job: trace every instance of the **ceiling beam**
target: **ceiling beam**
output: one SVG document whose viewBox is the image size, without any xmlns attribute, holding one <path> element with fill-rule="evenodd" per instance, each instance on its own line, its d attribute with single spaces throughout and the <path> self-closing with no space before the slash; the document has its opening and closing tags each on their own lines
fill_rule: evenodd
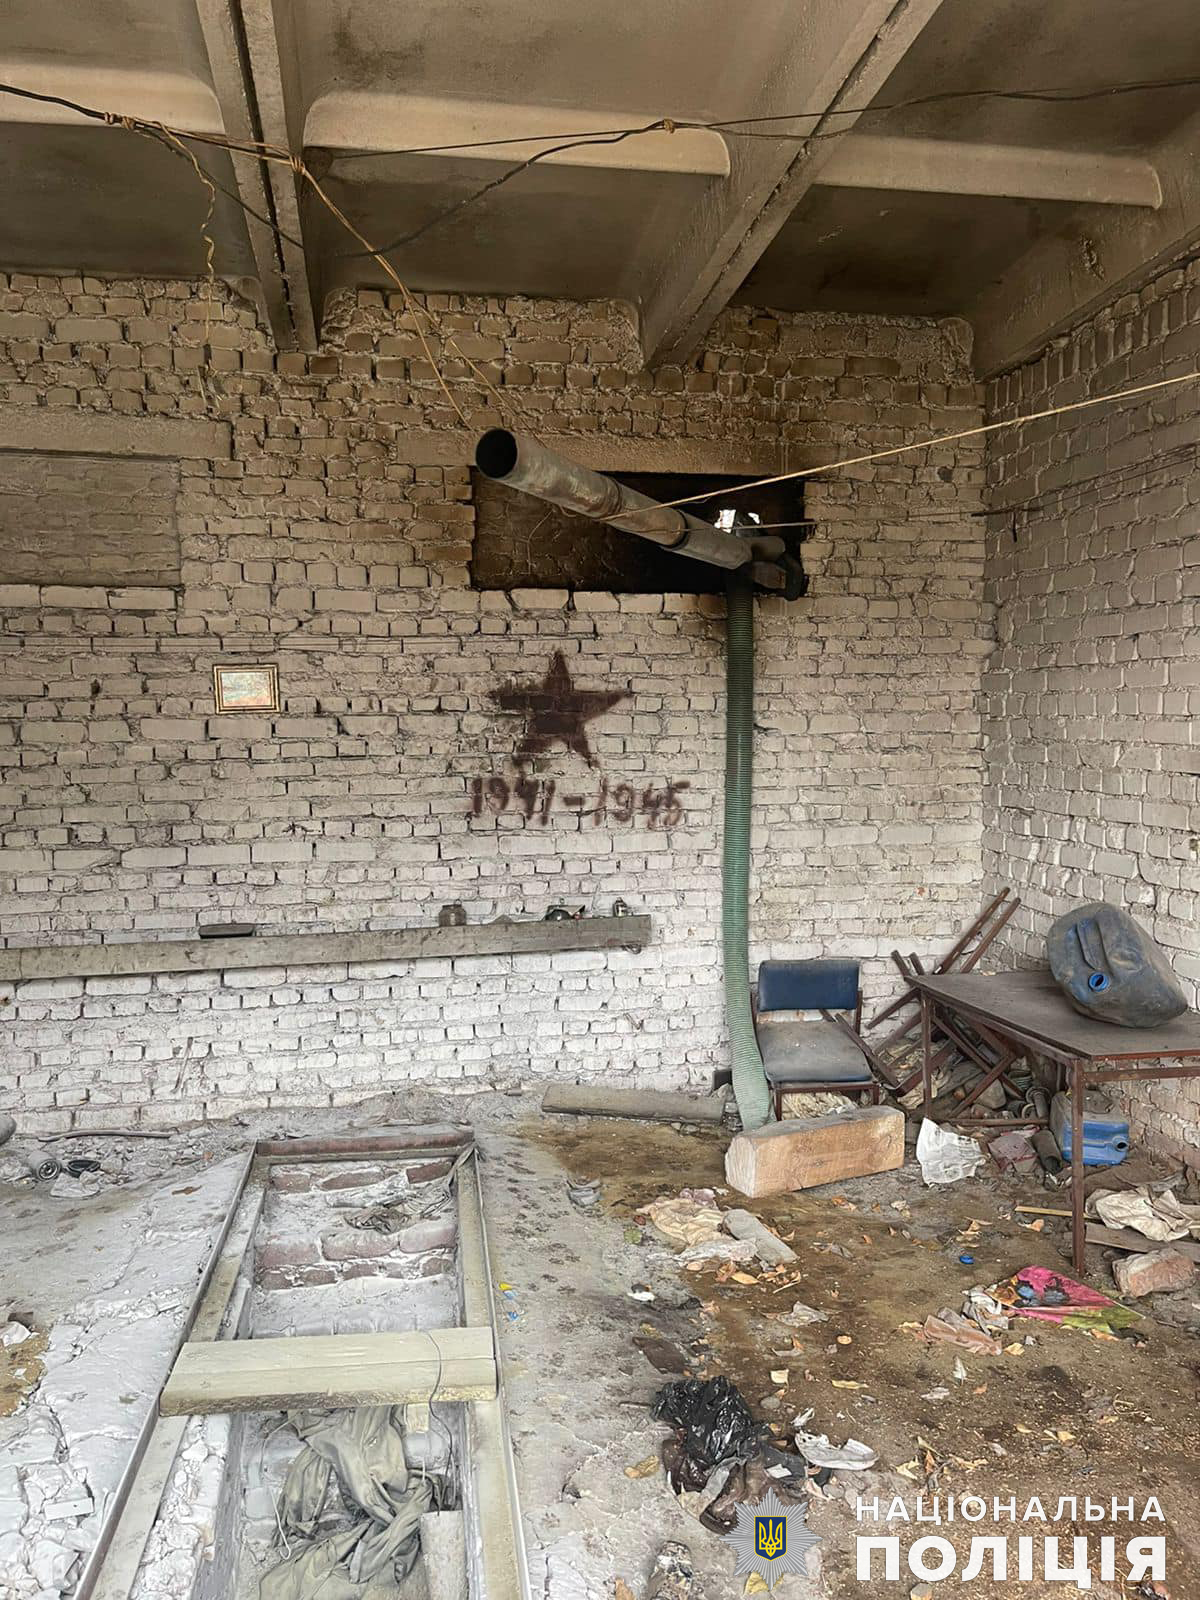
<svg viewBox="0 0 1200 1600">
<path fill-rule="evenodd" d="M 604 136 L 653 122 L 657 113 L 615 113 L 417 94 L 339 91 L 320 95 L 309 108 L 304 124 L 304 145 L 358 154 L 414 151 L 414 160 L 428 156 L 516 164 L 546 151 L 543 163 L 727 178 L 730 170 L 729 148 L 720 133 L 701 128 L 678 128 L 671 132 L 657 131 L 619 140 Z M 599 138 L 564 149 L 554 148 L 579 137 L 580 129 Z"/>
<path fill-rule="evenodd" d="M 273 4 L 273 0 L 236 0 L 240 14 L 242 47 L 247 70 L 247 89 L 252 116 L 259 130 L 257 138 L 297 154 L 302 148 L 302 128 L 296 125 L 300 95 L 295 79 L 299 57 L 291 29 L 292 16 L 289 6 Z M 282 161 L 263 162 L 278 234 L 277 239 L 295 343 L 301 350 L 316 350 L 318 342 L 318 323 L 303 234 L 298 175 Z"/>
<path fill-rule="evenodd" d="M 1194 116 L 1151 155 L 1162 190 L 1162 202 L 1156 210 L 1125 208 L 1078 217 L 1068 226 L 1041 238 L 1017 261 L 964 313 L 975 327 L 974 358 L 979 376 L 990 376 L 1035 357 L 1053 337 L 1070 329 L 1128 288 L 1136 286 L 1200 246 L 1200 165 L 1194 156 L 1200 141 L 1200 116 Z"/>
<path fill-rule="evenodd" d="M 1155 166 L 1142 159 L 1078 151 L 945 140 L 850 133 L 838 142 L 817 180 L 822 185 L 884 190 L 1017 198 L 1157 208 L 1162 203 L 1162 192 Z"/>
<path fill-rule="evenodd" d="M 189 73 L 90 66 L 65 61 L 48 64 L 11 58 L 0 60 L 0 79 L 37 93 L 57 96 L 91 108 L 207 133 L 221 133 L 224 129 L 217 97 L 206 83 Z M 5 95 L 0 97 L 0 123 L 97 126 L 95 120 L 62 105 Z"/>
<path fill-rule="evenodd" d="M 639 332 L 647 366 L 687 360 L 806 192 L 817 182 L 822 169 L 858 117 L 854 109 L 836 114 L 838 107 L 860 108 L 871 101 L 939 8 L 938 0 L 827 0 L 800 8 L 796 33 L 776 51 L 783 66 L 764 86 L 759 103 L 767 111 L 812 111 L 819 118 L 806 132 L 821 136 L 802 144 L 731 138 L 731 178 L 697 206 L 692 227 L 670 246 L 657 279 L 639 305 Z"/>
<path fill-rule="evenodd" d="M 270 222 L 275 208 L 264 162 L 239 151 L 229 152 L 239 195 L 247 209 L 244 215 L 263 304 L 276 345 L 281 349 L 295 349 L 298 340 L 279 240 Z M 224 133 L 242 143 L 260 137 L 241 44 L 240 22 L 231 9 L 231 0 L 196 0 Z"/>
</svg>

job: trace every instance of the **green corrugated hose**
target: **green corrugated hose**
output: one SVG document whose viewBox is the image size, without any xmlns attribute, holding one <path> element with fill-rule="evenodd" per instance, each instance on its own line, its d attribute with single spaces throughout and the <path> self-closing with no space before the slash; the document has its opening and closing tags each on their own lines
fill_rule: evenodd
<svg viewBox="0 0 1200 1600">
<path fill-rule="evenodd" d="M 727 686 L 723 855 L 722 936 L 727 1023 L 731 1044 L 733 1089 L 744 1129 L 758 1128 L 769 1120 L 769 1095 L 752 1017 L 749 977 L 748 915 L 753 746 L 754 628 L 752 581 L 745 567 L 729 573 L 727 588 Z"/>
</svg>

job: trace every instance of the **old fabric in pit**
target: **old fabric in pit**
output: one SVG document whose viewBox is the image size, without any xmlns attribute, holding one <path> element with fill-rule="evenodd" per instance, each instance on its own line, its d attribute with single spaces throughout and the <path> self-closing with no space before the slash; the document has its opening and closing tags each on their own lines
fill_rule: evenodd
<svg viewBox="0 0 1200 1600">
<path fill-rule="evenodd" d="M 288 1469 L 277 1509 L 285 1548 L 291 1548 L 287 1557 L 260 1580 L 259 1600 L 310 1600 L 319 1590 L 320 1600 L 370 1600 L 387 1595 L 412 1570 L 419 1554 L 419 1522 L 435 1497 L 430 1477 L 410 1475 L 404 1444 L 402 1407 L 377 1407 L 333 1412 L 291 1411 L 287 1418 L 304 1443 Z M 351 1526 L 320 1533 L 322 1515 L 335 1477 L 347 1506 L 360 1512 Z"/>
</svg>

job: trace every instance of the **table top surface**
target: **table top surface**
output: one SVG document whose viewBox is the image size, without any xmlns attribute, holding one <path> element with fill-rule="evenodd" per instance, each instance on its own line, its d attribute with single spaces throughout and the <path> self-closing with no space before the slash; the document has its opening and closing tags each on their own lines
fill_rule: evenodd
<svg viewBox="0 0 1200 1600">
<path fill-rule="evenodd" d="M 1200 1014 L 1191 1011 L 1157 1028 L 1127 1028 L 1085 1016 L 1074 1009 L 1047 969 L 1002 972 L 994 975 L 971 973 L 913 976 L 912 986 L 956 1010 L 993 1024 L 999 1033 L 1009 1029 L 1021 1037 L 1042 1042 L 1050 1053 L 1067 1058 L 1097 1061 L 1152 1059 L 1200 1056 Z"/>
</svg>

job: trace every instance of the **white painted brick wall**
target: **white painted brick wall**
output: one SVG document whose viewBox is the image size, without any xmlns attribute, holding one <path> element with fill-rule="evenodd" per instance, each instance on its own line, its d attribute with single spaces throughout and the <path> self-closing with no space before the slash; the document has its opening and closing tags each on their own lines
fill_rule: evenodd
<svg viewBox="0 0 1200 1600">
<path fill-rule="evenodd" d="M 1139 400 L 1080 413 L 994 436 L 989 463 L 990 504 L 1021 508 L 989 518 L 988 588 L 996 609 L 998 645 L 985 676 L 988 759 L 985 859 L 990 884 L 1011 883 L 1025 901 L 1005 940 L 1012 957 L 1042 962 L 1046 932 L 1053 918 L 1084 900 L 1103 899 L 1127 908 L 1163 946 L 1194 1003 L 1200 995 L 1200 649 L 1200 479 L 1195 461 L 1200 419 L 1200 386 L 1187 384 Z M 993 385 L 988 403 L 998 417 L 1033 411 L 1200 367 L 1200 263 L 1192 262 L 1119 299 L 1042 356 Z M 1167 1080 L 1124 1092 L 1139 1136 L 1164 1153 L 1200 1169 L 1200 1088 L 1192 1082 Z"/>
<path fill-rule="evenodd" d="M 472 917 L 540 916 L 553 900 L 605 912 L 619 895 L 655 917 L 654 946 L 639 954 L 160 977 L 147 986 L 20 985 L 4 1015 L 6 1061 L 18 1103 L 48 1127 L 136 1113 L 160 1122 L 261 1104 L 353 1103 L 368 1091 L 425 1079 L 463 1088 L 546 1076 L 703 1085 L 725 1057 L 719 943 L 723 690 L 722 604 L 704 597 L 475 593 L 466 587 L 472 520 L 466 453 L 414 441 L 413 429 L 457 423 L 402 314 L 378 292 L 339 298 L 323 355 L 273 355 L 252 311 L 232 298 L 212 305 L 213 371 L 198 379 L 208 311 L 196 285 L 13 277 L 0 290 L 0 401 L 55 411 L 229 420 L 233 459 L 180 461 L 181 593 L 119 595 L 108 588 L 0 591 L 1 928 L 7 944 L 181 936 L 203 921 L 246 917 L 267 931 L 357 930 L 432 921 L 442 901 L 463 899 Z M 963 445 L 856 469 L 809 485 L 811 597 L 797 605 L 760 604 L 753 954 L 858 954 L 872 992 L 887 990 L 890 948 L 939 953 L 979 905 L 982 753 L 976 691 L 988 637 L 982 601 L 982 451 Z M 653 442 L 658 466 L 731 470 L 757 460 L 823 459 L 974 423 L 980 412 L 956 326 L 900 319 L 726 315 L 689 368 L 641 374 L 627 321 L 610 305 L 429 296 L 527 424 L 549 433 Z M 514 725 L 487 698 L 502 681 L 540 679 L 558 649 L 581 684 L 632 695 L 589 729 L 600 771 L 557 749 L 537 761 L 530 776 L 580 794 L 685 784 L 678 827 L 554 810 L 546 826 L 519 808 L 471 815 L 472 779 L 496 775 L 513 784 Z M 217 661 L 275 661 L 283 705 L 275 716 L 213 716 L 210 672 Z M 488 394 L 458 386 L 474 429 L 497 419 Z"/>
</svg>

